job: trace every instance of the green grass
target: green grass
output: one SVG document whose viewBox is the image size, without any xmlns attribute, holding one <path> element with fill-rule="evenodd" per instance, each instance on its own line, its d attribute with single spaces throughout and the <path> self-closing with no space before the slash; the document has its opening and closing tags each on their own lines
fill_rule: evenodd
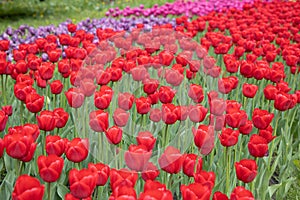
<svg viewBox="0 0 300 200">
<path fill-rule="evenodd" d="M 88 18 L 100 18 L 105 17 L 105 13 L 109 8 L 113 8 L 118 7 L 122 9 L 129 5 L 131 7 L 135 7 L 143 4 L 147 7 L 152 7 L 156 3 L 160 5 L 164 4 L 166 2 L 171 2 L 174 0 L 159 0 L 155 1 L 133 0 L 123 0 L 115 1 L 107 0 L 103 1 L 99 0 L 67 0 L 63 1 L 59 0 L 46 0 L 42 2 L 35 0 L 27 0 L 25 4 L 23 0 L 0 0 L 0 32 L 4 31 L 10 26 L 13 28 L 17 28 L 21 25 L 26 24 L 35 27 L 48 25 L 52 24 L 57 25 L 63 22 L 67 19 L 71 19 L 75 23 Z"/>
</svg>

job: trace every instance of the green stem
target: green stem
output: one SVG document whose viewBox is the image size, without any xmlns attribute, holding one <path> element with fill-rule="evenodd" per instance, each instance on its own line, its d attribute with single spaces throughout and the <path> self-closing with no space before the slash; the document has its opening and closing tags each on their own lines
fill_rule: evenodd
<svg viewBox="0 0 300 200">
<path fill-rule="evenodd" d="M 226 174 L 226 193 L 229 194 L 230 192 L 230 180 L 231 164 L 231 152 L 229 151 L 229 147 L 224 148 L 226 149 L 226 155 L 227 165 L 226 169 L 227 167 Z"/>
<path fill-rule="evenodd" d="M 19 168 L 18 175 L 20 176 L 22 174 L 22 170 L 24 162 L 22 161 L 20 161 L 19 164 Z"/>
<path fill-rule="evenodd" d="M 51 200 L 51 185 L 50 181 L 47 185 L 48 193 L 48 200 Z"/>
<path fill-rule="evenodd" d="M 23 124 L 23 119 L 24 107 L 23 102 L 20 101 L 20 122 L 22 126 Z"/>
</svg>

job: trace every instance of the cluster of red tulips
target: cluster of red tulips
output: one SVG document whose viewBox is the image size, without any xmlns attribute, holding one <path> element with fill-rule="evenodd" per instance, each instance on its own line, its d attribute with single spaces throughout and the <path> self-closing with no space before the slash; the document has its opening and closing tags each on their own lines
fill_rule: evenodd
<svg viewBox="0 0 300 200">
<path fill-rule="evenodd" d="M 294 121 L 300 114 L 297 109 L 300 102 L 298 78 L 300 67 L 300 2 L 279 2 L 263 3 L 257 2 L 253 5 L 245 4 L 243 10 L 232 9 L 216 12 L 190 20 L 184 16 L 177 18 L 175 29 L 168 24 L 153 27 L 150 32 L 143 31 L 143 23 L 130 32 L 98 29 L 96 35 L 80 30 L 73 23 L 68 26 L 69 34 L 49 35 L 30 44 L 20 44 L 18 49 L 13 49 L 13 62 L 7 61 L 6 57 L 10 41 L 0 40 L 1 107 L 0 114 L 0 179 L 3 198 L 22 199 L 99 199 L 122 200 L 146 199 L 167 200 L 175 199 L 194 200 L 215 200 L 270 199 L 274 193 L 265 194 L 278 162 L 274 140 L 283 138 L 282 134 L 292 134 L 293 130 L 283 133 L 281 126 L 292 127 Z M 93 42 L 96 36 L 100 42 Z"/>
</svg>

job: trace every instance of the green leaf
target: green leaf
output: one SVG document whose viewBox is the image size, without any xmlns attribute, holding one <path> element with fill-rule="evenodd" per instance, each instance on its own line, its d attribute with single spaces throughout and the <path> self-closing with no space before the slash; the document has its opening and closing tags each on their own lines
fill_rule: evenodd
<svg viewBox="0 0 300 200">
<path fill-rule="evenodd" d="M 298 170 L 300 171 L 300 160 L 293 160 L 293 162 L 297 169 Z"/>
<path fill-rule="evenodd" d="M 271 186 L 268 187 L 268 189 L 270 197 L 272 197 L 275 192 L 281 187 L 282 183 L 278 183 L 280 184 L 275 184 Z"/>
<path fill-rule="evenodd" d="M 58 184 L 57 187 L 57 193 L 61 199 L 64 199 L 65 195 L 69 192 L 69 189 L 65 186 L 61 184 Z"/>
</svg>

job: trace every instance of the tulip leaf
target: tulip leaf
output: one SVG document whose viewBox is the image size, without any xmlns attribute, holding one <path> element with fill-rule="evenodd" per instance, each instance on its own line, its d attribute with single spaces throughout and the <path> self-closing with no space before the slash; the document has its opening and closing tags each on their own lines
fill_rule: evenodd
<svg viewBox="0 0 300 200">
<path fill-rule="evenodd" d="M 272 196 L 273 196 L 274 193 L 281 187 L 282 183 L 278 183 L 280 184 L 276 184 L 269 186 L 268 191 L 269 191 L 269 195 Z"/>
<path fill-rule="evenodd" d="M 300 170 L 300 160 L 293 160 L 293 162 L 296 167 L 299 172 Z"/>
<path fill-rule="evenodd" d="M 65 195 L 69 192 L 69 190 L 65 185 L 59 184 L 57 186 L 57 193 L 61 199 L 64 199 Z"/>
</svg>

